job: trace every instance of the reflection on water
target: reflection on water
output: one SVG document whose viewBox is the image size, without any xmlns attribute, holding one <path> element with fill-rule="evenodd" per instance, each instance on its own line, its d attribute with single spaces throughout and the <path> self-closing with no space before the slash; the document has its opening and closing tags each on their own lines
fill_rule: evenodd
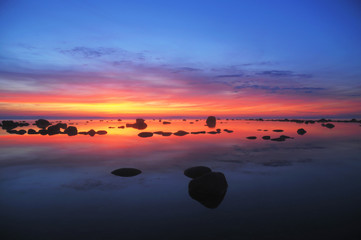
<svg viewBox="0 0 361 240">
<path fill-rule="evenodd" d="M 277 122 L 271 121 L 217 120 L 214 128 L 210 129 L 206 120 L 141 120 L 114 120 L 92 120 L 50 121 L 53 127 L 49 133 L 49 126 L 39 128 L 34 121 L 28 121 L 29 125 L 23 124 L 14 127 L 8 122 L 9 128 L 0 130 L 0 222 L 4 229 L 1 234 L 9 239 L 117 239 L 120 235 L 125 239 L 155 238 L 166 239 L 348 239 L 360 233 L 358 229 L 361 223 L 361 191 L 361 128 L 358 122 L 333 122 L 334 128 L 327 127 L 325 122 Z M 207 166 L 212 170 L 191 179 L 184 175 L 184 170 L 194 166 Z M 109 173 L 117 170 L 119 176 L 131 174 L 118 169 L 136 169 L 143 173 L 132 177 L 119 177 Z M 70 127 L 76 127 L 77 135 L 74 129 L 67 134 L 60 134 Z M 142 132 L 153 133 L 148 137 L 139 137 Z M 11 134 L 6 131 L 21 131 L 22 135 L 18 132 Z M 44 135 L 38 134 L 42 130 L 48 131 Z"/>
</svg>

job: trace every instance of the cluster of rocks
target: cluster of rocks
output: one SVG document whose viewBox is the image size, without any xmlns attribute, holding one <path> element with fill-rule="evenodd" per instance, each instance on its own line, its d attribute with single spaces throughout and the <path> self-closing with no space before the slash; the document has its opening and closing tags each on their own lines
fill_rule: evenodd
<svg viewBox="0 0 361 240">
<path fill-rule="evenodd" d="M 142 132 L 138 134 L 138 136 L 144 138 L 151 137 L 155 134 L 158 135 L 167 136 L 171 136 L 172 134 L 176 136 L 184 136 L 190 134 L 198 135 L 199 134 L 219 134 L 221 133 L 221 129 L 216 129 L 216 131 L 208 131 L 210 132 L 202 131 L 188 132 L 183 130 L 179 130 L 179 131 L 173 133 L 171 132 L 155 131 L 157 132 Z M 233 133 L 233 130 L 224 129 L 223 131 L 229 133 Z"/>
<path fill-rule="evenodd" d="M 20 127 L 29 126 L 30 124 L 24 121 L 16 122 L 15 122 L 11 120 L 4 120 L 0 125 L 2 128 L 3 129 L 9 131 L 7 130 L 11 130 L 15 128 Z"/>
</svg>

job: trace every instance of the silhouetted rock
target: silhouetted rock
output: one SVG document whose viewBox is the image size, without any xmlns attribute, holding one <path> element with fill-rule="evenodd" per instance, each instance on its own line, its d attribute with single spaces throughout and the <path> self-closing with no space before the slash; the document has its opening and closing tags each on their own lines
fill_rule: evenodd
<svg viewBox="0 0 361 240">
<path fill-rule="evenodd" d="M 43 135 L 47 135 L 48 133 L 49 132 L 45 129 L 41 129 L 40 131 L 39 129 L 39 134 Z"/>
<path fill-rule="evenodd" d="M 126 127 L 132 127 L 137 129 L 142 130 L 146 128 L 147 128 L 147 124 L 146 124 L 144 119 L 136 119 L 136 123 L 132 124 L 126 124 Z"/>
<path fill-rule="evenodd" d="M 293 138 L 285 135 L 281 135 L 279 138 L 275 138 L 271 139 L 271 141 L 275 141 L 282 142 L 286 140 L 286 139 L 290 139 Z"/>
<path fill-rule="evenodd" d="M 189 195 L 194 199 L 202 204 L 208 208 L 215 208 L 219 206 L 223 199 L 227 191 L 228 185 L 225 177 L 223 173 L 217 172 L 210 172 L 192 180 L 190 182 L 188 186 Z"/>
<path fill-rule="evenodd" d="M 302 128 L 301 128 L 297 130 L 297 133 L 300 135 L 304 135 L 307 131 Z"/>
<path fill-rule="evenodd" d="M 219 132 L 215 131 L 210 131 L 206 133 L 210 134 L 219 134 Z"/>
<path fill-rule="evenodd" d="M 6 130 L 11 130 L 19 126 L 19 124 L 11 120 L 6 120 L 2 121 L 2 128 Z"/>
<path fill-rule="evenodd" d="M 88 136 L 89 134 L 92 138 L 96 133 L 95 130 L 92 129 L 88 131 Z"/>
<path fill-rule="evenodd" d="M 195 132 L 191 132 L 191 134 L 205 134 L 207 132 L 205 131 L 199 131 Z"/>
<path fill-rule="evenodd" d="M 216 118 L 213 116 L 209 116 L 206 121 L 207 126 L 211 128 L 214 128 L 216 125 Z"/>
<path fill-rule="evenodd" d="M 108 132 L 104 130 L 100 130 L 96 132 L 98 135 L 106 135 L 107 133 Z"/>
<path fill-rule="evenodd" d="M 201 166 L 195 166 L 197 167 L 192 167 L 187 169 L 184 171 L 184 175 L 192 179 L 197 178 L 203 175 L 211 172 L 211 169 L 209 167 Z"/>
<path fill-rule="evenodd" d="M 280 129 L 277 129 L 273 130 L 273 132 L 281 132 L 285 131 Z"/>
<path fill-rule="evenodd" d="M 232 130 L 224 129 L 223 131 L 227 132 L 228 133 L 232 133 L 234 131 Z"/>
<path fill-rule="evenodd" d="M 59 134 L 60 132 L 60 127 L 57 125 L 52 125 L 54 126 L 49 126 L 47 130 L 48 130 L 48 135 L 52 135 Z"/>
<path fill-rule="evenodd" d="M 163 131 L 155 131 L 157 132 L 153 132 L 153 134 L 160 135 L 164 134 L 163 133 Z"/>
<path fill-rule="evenodd" d="M 335 127 L 335 125 L 331 123 L 326 123 L 328 124 L 323 124 L 321 125 L 327 128 L 331 129 Z"/>
<path fill-rule="evenodd" d="M 121 169 L 117 169 L 111 172 L 111 174 L 118 176 L 125 177 L 130 177 L 138 175 L 141 173 L 141 170 L 133 168 L 119 168 Z"/>
<path fill-rule="evenodd" d="M 171 136 L 172 134 L 172 132 L 164 132 L 163 131 L 162 136 Z"/>
<path fill-rule="evenodd" d="M 65 133 L 69 136 L 73 136 L 78 134 L 77 128 L 73 126 L 70 126 L 66 128 L 64 132 Z"/>
<path fill-rule="evenodd" d="M 16 134 L 23 135 L 28 131 L 22 129 L 16 132 L 18 133 Z"/>
<path fill-rule="evenodd" d="M 58 123 L 54 126 L 57 126 L 62 129 L 66 129 L 67 128 L 67 124 L 65 123 Z"/>
<path fill-rule="evenodd" d="M 263 136 L 262 139 L 266 140 L 270 140 L 272 138 L 269 136 Z"/>
<path fill-rule="evenodd" d="M 33 129 L 29 129 L 28 132 L 28 134 L 31 134 L 29 135 L 34 134 L 40 134 Z"/>
<path fill-rule="evenodd" d="M 178 131 L 174 133 L 173 134 L 177 136 L 183 136 L 189 134 L 188 132 L 181 130 Z"/>
<path fill-rule="evenodd" d="M 252 140 L 257 139 L 257 137 L 255 136 L 250 136 L 245 138 Z"/>
<path fill-rule="evenodd" d="M 110 126 L 107 128 L 112 129 L 116 127 L 114 127 Z"/>
<path fill-rule="evenodd" d="M 78 132 L 78 134 L 83 135 L 88 135 L 88 132 L 81 131 L 83 132 Z"/>
<path fill-rule="evenodd" d="M 38 119 L 40 120 L 35 121 L 35 125 L 39 128 L 45 129 L 46 128 L 50 125 L 52 124 L 47 120 L 43 119 Z"/>
<path fill-rule="evenodd" d="M 138 136 L 143 138 L 152 137 L 153 135 L 153 133 L 151 132 L 142 132 L 138 134 Z"/>
<path fill-rule="evenodd" d="M 171 124 L 171 122 L 167 121 L 163 121 L 163 124 Z"/>
<path fill-rule="evenodd" d="M 118 126 L 118 128 L 122 129 L 126 128 L 123 126 Z"/>
</svg>

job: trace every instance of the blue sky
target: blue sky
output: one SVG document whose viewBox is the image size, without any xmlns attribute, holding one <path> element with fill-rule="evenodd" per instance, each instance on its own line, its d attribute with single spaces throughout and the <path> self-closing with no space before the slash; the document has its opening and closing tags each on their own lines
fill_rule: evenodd
<svg viewBox="0 0 361 240">
<path fill-rule="evenodd" d="M 277 1 L 111 1 L 61 1 L 3 0 L 0 5 L 0 82 L 4 85 L 12 85 L 5 91 L 21 91 L 40 81 L 38 77 L 52 75 L 48 82 L 65 81 L 63 75 L 67 73 L 79 74 L 90 73 L 104 77 L 110 72 L 120 74 L 144 72 L 139 76 L 134 73 L 133 81 L 147 82 L 153 86 L 154 82 L 162 83 L 167 82 L 170 87 L 178 83 L 172 83 L 174 76 L 169 77 L 168 72 L 177 73 L 182 80 L 188 77 L 189 82 L 215 83 L 215 79 L 225 84 L 232 84 L 232 91 L 246 89 L 293 95 L 290 89 L 305 89 L 303 98 L 322 96 L 326 98 L 347 99 L 355 102 L 361 99 L 361 3 L 355 0 Z M 42 92 L 42 88 L 31 87 L 35 93 Z M 6 99 L 0 100 L 6 106 Z"/>
</svg>

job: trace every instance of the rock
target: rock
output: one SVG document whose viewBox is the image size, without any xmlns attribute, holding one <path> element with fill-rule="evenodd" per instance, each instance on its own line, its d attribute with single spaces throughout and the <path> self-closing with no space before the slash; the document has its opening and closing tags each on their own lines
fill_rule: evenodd
<svg viewBox="0 0 361 240">
<path fill-rule="evenodd" d="M 219 134 L 219 132 L 215 131 L 210 131 L 206 133 L 210 134 Z"/>
<path fill-rule="evenodd" d="M 47 130 L 48 130 L 48 135 L 52 135 L 59 134 L 60 132 L 60 127 L 57 125 L 52 125 L 54 126 L 49 126 Z"/>
<path fill-rule="evenodd" d="M 153 135 L 153 133 L 151 132 L 142 132 L 138 134 L 138 136 L 143 138 L 152 137 Z"/>
<path fill-rule="evenodd" d="M 189 134 L 188 132 L 181 130 L 180 130 L 176 132 L 175 131 L 174 135 L 179 136 L 183 136 Z"/>
<path fill-rule="evenodd" d="M 233 133 L 235 131 L 231 130 L 226 129 L 222 130 L 228 133 Z"/>
<path fill-rule="evenodd" d="M 28 131 L 22 129 L 16 132 L 18 133 L 16 134 L 23 135 Z"/>
<path fill-rule="evenodd" d="M 209 116 L 206 121 L 207 126 L 211 128 L 214 128 L 216 125 L 216 118 L 213 116 Z"/>
<path fill-rule="evenodd" d="M 92 138 L 96 133 L 95 130 L 92 129 L 88 131 L 88 136 L 89 134 Z"/>
<path fill-rule="evenodd" d="M 271 141 L 275 141 L 282 142 L 286 140 L 287 139 L 291 139 L 291 137 L 285 135 L 281 135 L 279 138 L 275 138 L 271 139 Z"/>
<path fill-rule="evenodd" d="M 257 137 L 255 136 L 250 136 L 245 138 L 252 140 L 257 139 Z"/>
<path fill-rule="evenodd" d="M 88 132 L 81 131 L 83 132 L 78 132 L 78 134 L 83 135 L 88 135 Z"/>
<path fill-rule="evenodd" d="M 45 129 L 41 129 L 40 131 L 39 129 L 39 134 L 43 135 L 47 135 L 48 133 L 49 132 Z"/>
<path fill-rule="evenodd" d="M 40 134 L 33 129 L 29 129 L 28 132 L 28 134 L 32 135 L 33 134 Z"/>
<path fill-rule="evenodd" d="M 58 123 L 54 126 L 57 126 L 62 129 L 66 129 L 67 128 L 67 124 L 65 123 Z"/>
<path fill-rule="evenodd" d="M 321 125 L 327 128 L 331 129 L 335 127 L 335 125 L 331 123 L 326 123 L 328 124 L 323 124 Z"/>
<path fill-rule="evenodd" d="M 146 128 L 147 128 L 147 124 L 146 124 L 144 119 L 136 119 L 136 123 L 132 124 L 126 124 L 126 127 L 132 127 L 136 129 L 142 130 Z"/>
<path fill-rule="evenodd" d="M 39 128 L 45 129 L 46 128 L 50 125 L 52 124 L 47 120 L 43 119 L 38 119 L 40 120 L 35 121 L 35 125 Z"/>
<path fill-rule="evenodd" d="M 263 136 L 262 139 L 266 140 L 270 140 L 272 138 L 269 136 Z"/>
<path fill-rule="evenodd" d="M 155 131 L 157 132 L 153 132 L 153 134 L 162 135 L 163 133 L 163 131 Z"/>
<path fill-rule="evenodd" d="M 297 130 L 298 135 L 304 135 L 307 131 L 302 128 L 301 128 Z"/>
<path fill-rule="evenodd" d="M 171 124 L 171 122 L 167 121 L 163 121 L 163 124 Z"/>
<path fill-rule="evenodd" d="M 172 132 L 164 132 L 163 131 L 162 136 L 171 136 L 172 134 Z"/>
<path fill-rule="evenodd" d="M 280 129 L 277 129 L 273 130 L 273 132 L 281 132 L 285 131 Z"/>
<path fill-rule="evenodd" d="M 101 135 L 106 135 L 107 133 L 108 132 L 104 130 L 100 130 L 96 132 L 96 134 Z"/>
<path fill-rule="evenodd" d="M 5 120 L 3 121 L 2 122 L 2 129 L 9 130 L 11 130 L 19 126 L 19 124 L 18 123 L 11 120 Z"/>
<path fill-rule="evenodd" d="M 191 132 L 191 134 L 205 134 L 207 132 L 205 131 L 199 131 L 195 132 Z"/>
<path fill-rule="evenodd" d="M 122 129 L 126 128 L 123 126 L 118 126 L 118 128 Z"/>
<path fill-rule="evenodd" d="M 184 175 L 192 179 L 197 178 L 203 175 L 211 172 L 211 169 L 209 167 L 201 166 L 195 166 L 197 167 L 192 167 L 187 169 L 184 171 Z"/>
<path fill-rule="evenodd" d="M 111 174 L 118 176 L 125 177 L 130 177 L 138 175 L 141 173 L 141 170 L 133 168 L 119 168 L 121 169 L 117 169 L 111 172 Z"/>
<path fill-rule="evenodd" d="M 78 134 L 77 128 L 73 126 L 70 126 L 66 128 L 64 132 L 65 133 L 69 136 L 74 136 Z"/>
<path fill-rule="evenodd" d="M 217 208 L 222 201 L 227 191 L 228 185 L 225 177 L 223 173 L 217 172 L 210 172 L 192 180 L 190 182 L 188 186 L 189 195 L 194 199 L 199 202 L 206 207 L 212 209 Z"/>
<path fill-rule="evenodd" d="M 221 129 L 216 129 L 216 132 L 219 133 L 221 132 Z"/>
</svg>

